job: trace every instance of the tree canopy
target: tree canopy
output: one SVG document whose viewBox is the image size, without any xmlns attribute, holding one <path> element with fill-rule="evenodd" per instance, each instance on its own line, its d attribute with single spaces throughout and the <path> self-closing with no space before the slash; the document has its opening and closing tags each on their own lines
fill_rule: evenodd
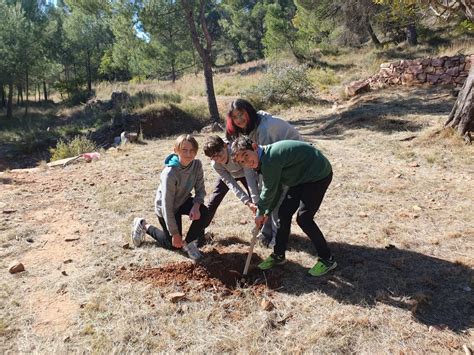
<svg viewBox="0 0 474 355">
<path fill-rule="evenodd" d="M 0 0 L 0 86 L 2 93 L 8 92 L 9 100 L 1 102 L 10 117 L 14 92 L 21 97 L 35 87 L 42 86 L 44 99 L 48 99 L 48 91 L 53 88 L 71 100 L 84 100 L 93 93 L 93 83 L 100 80 L 161 79 L 173 81 L 185 73 L 203 70 L 206 74 L 206 90 L 210 91 L 212 67 L 265 58 L 277 58 L 284 52 L 290 53 L 302 62 L 311 62 L 318 48 L 325 49 L 342 45 L 359 46 L 368 43 L 379 47 L 384 43 L 407 41 L 417 44 L 417 31 L 427 26 L 421 22 L 429 13 L 462 28 L 468 34 L 474 31 L 472 7 L 468 0 L 405 0 L 401 1 L 387 0 L 232 0 L 210 1 L 186 0 L 140 0 L 134 1 L 116 0 L 72 0 L 58 1 L 55 5 L 35 0 Z"/>
</svg>

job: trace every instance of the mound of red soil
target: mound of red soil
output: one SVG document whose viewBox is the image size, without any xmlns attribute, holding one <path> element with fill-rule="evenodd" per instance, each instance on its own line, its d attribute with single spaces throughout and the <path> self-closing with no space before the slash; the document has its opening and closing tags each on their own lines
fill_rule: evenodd
<svg viewBox="0 0 474 355">
<path fill-rule="evenodd" d="M 246 286 L 259 288 L 265 286 L 271 289 L 275 289 L 281 285 L 281 272 L 277 270 L 269 273 L 264 273 L 255 267 L 261 260 L 257 255 L 253 254 L 249 272 L 244 283 L 241 282 L 243 269 L 245 264 L 247 253 L 245 252 L 236 251 L 229 247 L 215 247 L 210 251 L 206 252 L 204 258 L 196 263 L 189 261 L 173 263 L 156 268 L 140 268 L 132 271 L 130 275 L 133 280 L 150 282 L 154 285 L 158 286 L 175 285 L 184 290 L 212 290 L 224 292 L 232 291 L 241 286 Z"/>
</svg>

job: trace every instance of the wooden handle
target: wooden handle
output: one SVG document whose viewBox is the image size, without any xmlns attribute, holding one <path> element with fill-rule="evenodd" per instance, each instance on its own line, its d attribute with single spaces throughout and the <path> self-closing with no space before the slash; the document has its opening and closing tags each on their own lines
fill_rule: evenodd
<svg viewBox="0 0 474 355">
<path fill-rule="evenodd" d="M 254 229 L 252 231 L 252 237 L 250 245 L 249 250 L 246 261 L 243 273 L 243 276 L 246 276 L 248 272 L 248 270 L 250 263 L 252 257 L 253 251 L 259 231 L 255 226 Z"/>
</svg>

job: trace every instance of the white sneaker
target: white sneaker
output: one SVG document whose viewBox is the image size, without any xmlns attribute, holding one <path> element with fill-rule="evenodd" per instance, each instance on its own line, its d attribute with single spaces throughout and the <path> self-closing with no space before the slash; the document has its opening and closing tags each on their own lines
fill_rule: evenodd
<svg viewBox="0 0 474 355">
<path fill-rule="evenodd" d="M 202 254 L 199 250 L 197 246 L 197 240 L 193 241 L 194 242 L 189 243 L 185 246 L 183 248 L 187 253 L 190 259 L 195 260 L 200 260 L 198 259 L 202 258 Z"/>
<path fill-rule="evenodd" d="M 136 217 L 133 221 L 131 232 L 131 239 L 133 243 L 136 247 L 139 247 L 143 241 L 146 232 L 144 227 L 141 223 L 145 220 L 143 218 Z"/>
</svg>

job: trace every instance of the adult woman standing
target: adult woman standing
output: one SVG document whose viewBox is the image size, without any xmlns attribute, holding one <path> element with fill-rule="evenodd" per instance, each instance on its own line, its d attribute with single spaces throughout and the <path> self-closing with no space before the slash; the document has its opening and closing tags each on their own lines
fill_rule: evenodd
<svg viewBox="0 0 474 355">
<path fill-rule="evenodd" d="M 249 137 L 253 142 L 259 145 L 268 145 L 283 140 L 294 140 L 303 141 L 299 132 L 291 125 L 282 119 L 263 111 L 256 111 L 252 104 L 246 100 L 242 99 L 236 99 L 231 104 L 226 117 L 226 135 L 228 140 L 232 141 L 239 137 L 244 135 Z M 267 246 L 273 241 L 278 229 L 278 209 L 280 204 L 287 192 L 287 188 L 285 187 L 279 203 L 273 211 L 271 220 L 262 228 L 262 242 Z"/>
</svg>

